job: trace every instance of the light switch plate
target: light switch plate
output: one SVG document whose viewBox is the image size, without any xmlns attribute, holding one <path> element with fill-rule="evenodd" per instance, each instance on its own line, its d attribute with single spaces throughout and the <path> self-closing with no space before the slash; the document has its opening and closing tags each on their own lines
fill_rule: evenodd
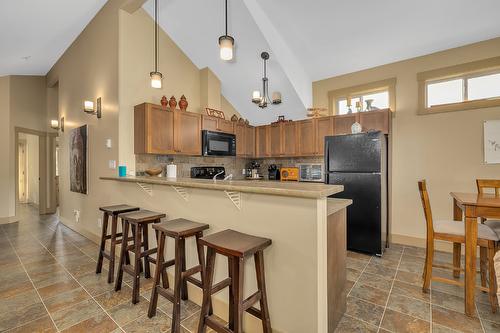
<svg viewBox="0 0 500 333">
<path fill-rule="evenodd" d="M 106 148 L 111 149 L 112 147 L 112 140 L 110 139 L 106 139 Z"/>
<path fill-rule="evenodd" d="M 109 168 L 112 169 L 116 169 L 116 160 L 109 160 Z"/>
</svg>

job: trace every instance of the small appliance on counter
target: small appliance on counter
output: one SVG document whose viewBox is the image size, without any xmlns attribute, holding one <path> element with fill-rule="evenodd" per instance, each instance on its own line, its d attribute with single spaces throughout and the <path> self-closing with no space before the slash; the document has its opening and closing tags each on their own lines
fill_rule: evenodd
<svg viewBox="0 0 500 333">
<path fill-rule="evenodd" d="M 176 178 L 177 176 L 177 167 L 173 162 L 169 164 L 168 164 L 166 168 L 166 177 L 169 178 Z"/>
<path fill-rule="evenodd" d="M 319 163 L 300 163 L 299 165 L 298 163 L 299 171 L 299 181 L 304 182 L 323 182 L 324 178 L 323 176 L 324 174 L 324 169 L 323 164 Z"/>
<path fill-rule="evenodd" d="M 271 180 L 280 180 L 280 169 L 277 165 L 273 164 L 270 164 L 268 168 L 268 179 Z"/>
<path fill-rule="evenodd" d="M 202 156 L 236 156 L 236 137 L 234 134 L 217 132 L 205 130 L 202 130 Z"/>
<path fill-rule="evenodd" d="M 256 161 L 252 161 L 249 168 L 247 168 L 246 179 L 258 180 L 263 178 L 260 173 L 260 163 L 259 163 Z"/>
<path fill-rule="evenodd" d="M 225 169 L 224 167 L 214 166 L 206 166 L 202 167 L 192 167 L 191 170 L 191 178 L 204 179 L 214 179 L 215 176 L 216 178 L 217 179 L 224 179 L 225 177 Z"/>
<path fill-rule="evenodd" d="M 281 181 L 298 181 L 299 179 L 299 168 L 295 167 L 282 167 L 280 171 L 280 175 Z"/>
</svg>

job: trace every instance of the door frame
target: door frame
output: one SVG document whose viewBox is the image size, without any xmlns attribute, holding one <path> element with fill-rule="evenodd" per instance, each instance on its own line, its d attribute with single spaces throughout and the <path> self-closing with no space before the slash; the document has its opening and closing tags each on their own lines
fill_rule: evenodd
<svg viewBox="0 0 500 333">
<path fill-rule="evenodd" d="M 17 207 L 19 203 L 19 150 L 19 133 L 35 135 L 39 137 L 39 215 L 54 213 L 56 211 L 55 202 L 55 147 L 55 137 L 59 134 L 19 127 L 15 127 L 14 132 L 15 138 L 14 142 L 15 148 L 15 204 L 16 202 L 15 212 L 17 217 Z M 47 161 L 47 157 L 49 157 L 49 161 Z"/>
<path fill-rule="evenodd" d="M 24 150 L 24 155 L 22 163 L 24 168 L 24 173 L 22 177 L 24 180 L 23 185 L 24 183 L 24 199 L 23 203 L 25 203 L 26 202 L 28 189 L 27 182 L 27 153 L 26 149 L 27 147 L 27 142 L 24 140 L 19 139 L 18 144 L 18 154 L 17 158 L 20 159 L 19 149 L 20 149 L 22 145 Z M 18 172 L 18 176 L 21 168 L 21 162 L 19 161 Z M 20 202 L 22 201 L 19 198 Z M 19 180 L 20 182 L 20 178 L 18 178 Z"/>
</svg>

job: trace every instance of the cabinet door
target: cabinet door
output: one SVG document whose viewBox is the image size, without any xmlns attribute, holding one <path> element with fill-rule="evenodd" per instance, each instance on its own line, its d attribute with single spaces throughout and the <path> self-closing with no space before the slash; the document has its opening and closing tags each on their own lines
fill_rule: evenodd
<svg viewBox="0 0 500 333">
<path fill-rule="evenodd" d="M 298 155 L 303 156 L 310 156 L 315 154 L 316 148 L 316 141 L 314 123 L 315 122 L 312 119 L 300 121 L 297 122 L 298 130 Z"/>
<path fill-rule="evenodd" d="M 269 148 L 269 132 L 270 126 L 259 126 L 257 127 L 256 128 L 256 156 L 259 157 L 266 157 L 270 155 Z"/>
<path fill-rule="evenodd" d="M 217 131 L 218 126 L 217 122 L 217 118 L 208 116 L 207 115 L 203 115 L 202 118 L 202 129 L 205 130 L 213 131 Z"/>
<path fill-rule="evenodd" d="M 175 131 L 175 140 L 174 145 L 176 153 L 191 155 L 201 155 L 201 115 L 184 111 L 175 111 L 174 115 L 175 125 L 174 123 Z"/>
<path fill-rule="evenodd" d="M 234 129 L 234 133 L 236 137 L 236 152 L 237 156 L 246 156 L 247 152 L 246 151 L 246 126 L 242 124 L 235 124 Z"/>
<path fill-rule="evenodd" d="M 220 119 L 218 121 L 217 130 L 221 132 L 228 133 L 234 133 L 233 124 L 233 122 L 228 120 Z"/>
<path fill-rule="evenodd" d="M 245 135 L 245 142 L 246 144 L 245 155 L 249 157 L 254 157 L 255 155 L 255 128 L 251 126 L 246 126 Z"/>
<path fill-rule="evenodd" d="M 146 124 L 147 132 L 147 148 L 148 153 L 157 154 L 172 154 L 174 151 L 174 116 L 173 112 L 154 108 L 151 108 L 147 114 L 147 120 Z"/>
<path fill-rule="evenodd" d="M 296 128 L 297 122 L 288 122 L 283 124 L 282 136 L 283 156 L 295 156 L 297 153 L 297 132 Z"/>
<path fill-rule="evenodd" d="M 282 124 L 272 124 L 270 127 L 270 152 L 271 156 L 278 156 L 282 155 L 283 152 L 282 147 Z"/>
<path fill-rule="evenodd" d="M 321 156 L 324 155 L 324 149 L 325 137 L 333 135 L 333 117 L 322 117 L 314 120 L 315 121 L 316 139 L 316 154 Z"/>
<path fill-rule="evenodd" d="M 351 131 L 351 127 L 357 120 L 359 123 L 359 112 L 354 114 L 342 115 L 334 116 L 334 134 L 337 135 L 348 134 L 352 133 Z"/>
<path fill-rule="evenodd" d="M 363 112 L 359 114 L 359 121 L 361 125 L 364 132 L 373 131 L 380 131 L 385 134 L 389 134 L 389 122 L 391 114 L 389 110 L 379 110 L 375 111 L 371 111 Z"/>
</svg>

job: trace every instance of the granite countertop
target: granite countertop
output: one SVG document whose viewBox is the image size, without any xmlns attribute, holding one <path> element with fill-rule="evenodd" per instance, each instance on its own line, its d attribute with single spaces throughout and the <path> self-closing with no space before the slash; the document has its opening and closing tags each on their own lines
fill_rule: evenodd
<svg viewBox="0 0 500 333">
<path fill-rule="evenodd" d="M 261 180 L 257 181 L 247 180 L 218 180 L 215 182 L 212 180 L 185 178 L 175 178 L 175 179 L 160 177 L 144 177 L 140 176 L 136 177 L 131 176 L 123 177 L 116 177 L 100 177 L 101 180 L 107 180 L 125 182 L 142 183 L 162 185 L 167 185 L 183 187 L 230 191 L 285 196 L 307 198 L 324 198 L 343 191 L 343 185 L 328 185 L 320 183 L 288 182 L 271 181 Z"/>
</svg>

